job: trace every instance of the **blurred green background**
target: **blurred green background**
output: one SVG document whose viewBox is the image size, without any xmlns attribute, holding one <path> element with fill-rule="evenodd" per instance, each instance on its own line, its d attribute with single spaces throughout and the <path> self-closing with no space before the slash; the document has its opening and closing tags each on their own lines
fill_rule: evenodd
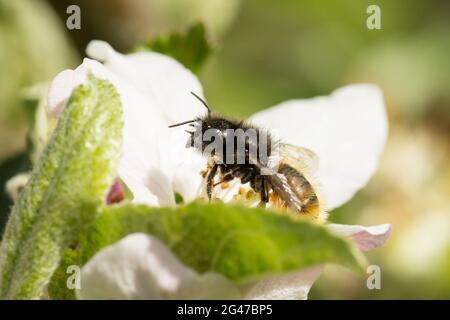
<svg viewBox="0 0 450 320">
<path fill-rule="evenodd" d="M 368 254 L 370 261 L 380 266 L 382 273 L 381 290 L 367 290 L 365 280 L 339 267 L 329 266 L 311 291 L 310 299 L 414 299 L 450 299 L 450 2 L 445 0 L 421 1 L 374 1 L 351 0 L 346 1 L 191 0 L 0 0 L 0 185 L 0 222 L 5 219 L 11 203 L 4 187 L 7 179 L 30 168 L 30 161 L 25 152 L 36 108 L 34 84 L 45 84 L 62 69 L 75 67 L 81 62 L 86 44 L 92 39 L 105 39 L 122 52 L 130 51 L 145 40 L 175 30 L 183 31 L 198 20 L 204 22 L 215 49 L 199 75 L 209 102 L 216 111 L 243 117 L 287 99 L 327 94 L 337 87 L 354 82 L 370 82 L 378 84 L 384 91 L 390 123 L 389 140 L 378 172 L 367 187 L 346 205 L 331 212 L 330 220 L 339 223 L 371 225 L 391 222 L 394 232 L 386 245 Z M 75 3 L 81 7 L 81 30 L 67 30 L 65 23 L 67 18 L 66 7 Z M 366 26 L 367 8 L 372 3 L 381 7 L 381 30 L 369 30 Z"/>
</svg>

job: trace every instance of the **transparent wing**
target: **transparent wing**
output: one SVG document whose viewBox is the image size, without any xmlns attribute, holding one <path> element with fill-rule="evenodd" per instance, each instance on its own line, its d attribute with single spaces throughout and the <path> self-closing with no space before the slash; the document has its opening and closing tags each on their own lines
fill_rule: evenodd
<svg viewBox="0 0 450 320">
<path fill-rule="evenodd" d="M 319 165 L 319 159 L 315 153 L 309 149 L 297 146 L 290 144 L 280 143 L 278 147 L 279 154 L 280 158 L 280 162 L 287 164 L 294 168 L 303 173 L 309 174 L 313 174 L 318 171 Z"/>
<path fill-rule="evenodd" d="M 298 195 L 293 190 L 287 181 L 287 177 L 279 173 L 275 173 L 267 176 L 275 193 L 284 203 L 288 207 L 295 212 L 302 212 L 302 203 Z"/>
</svg>

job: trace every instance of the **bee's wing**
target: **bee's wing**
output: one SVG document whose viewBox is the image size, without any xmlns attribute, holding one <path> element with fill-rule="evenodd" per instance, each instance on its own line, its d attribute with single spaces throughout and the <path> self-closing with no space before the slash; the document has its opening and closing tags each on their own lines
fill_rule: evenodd
<svg viewBox="0 0 450 320">
<path fill-rule="evenodd" d="M 295 212 L 301 212 L 302 208 L 302 203 L 300 199 L 296 193 L 292 189 L 287 180 L 287 177 L 275 171 L 273 174 L 265 176 L 269 180 L 274 191 L 279 198 L 281 198 L 286 205 L 288 207 Z"/>
<path fill-rule="evenodd" d="M 302 147 L 296 146 L 291 144 L 279 143 L 278 147 L 280 162 L 287 164 L 301 172 L 307 174 L 313 174 L 318 171 L 319 163 L 319 159 L 315 153 L 309 149 Z"/>
</svg>

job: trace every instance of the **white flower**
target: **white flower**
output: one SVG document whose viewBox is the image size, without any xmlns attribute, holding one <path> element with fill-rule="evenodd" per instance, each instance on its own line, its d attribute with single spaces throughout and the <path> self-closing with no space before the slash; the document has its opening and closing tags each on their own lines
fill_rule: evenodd
<svg viewBox="0 0 450 320">
<path fill-rule="evenodd" d="M 77 69 L 63 71 L 52 81 L 48 96 L 49 113 L 57 117 L 75 86 L 84 82 L 88 73 L 110 81 L 120 94 L 124 113 L 123 148 L 118 174 L 133 194 L 135 202 L 156 206 L 175 204 L 174 193 L 179 192 L 187 203 L 199 196 L 201 181 L 200 171 L 205 168 L 206 161 L 198 153 L 185 147 L 188 137 L 183 128 L 168 129 L 168 125 L 192 119 L 205 113 L 206 109 L 189 93 L 194 92 L 202 97 L 202 88 L 197 78 L 188 70 L 172 58 L 157 53 L 143 52 L 125 55 L 115 52 L 106 42 L 94 41 L 88 45 L 87 54 L 96 60 L 86 59 Z M 351 199 L 360 188 L 364 187 L 375 171 L 387 136 L 387 122 L 382 94 L 377 87 L 367 84 L 345 86 L 333 92 L 330 96 L 301 100 L 291 100 L 253 115 L 250 119 L 253 123 L 275 131 L 282 141 L 311 149 L 319 156 L 320 164 L 317 175 L 329 211 Z M 194 280 L 202 284 L 203 296 L 212 290 L 208 285 L 217 281 L 228 282 L 218 275 L 209 276 L 199 275 L 185 267 L 160 243 L 150 236 L 132 235 L 98 253 L 83 269 L 83 286 L 79 298 L 150 298 L 159 297 L 174 298 L 183 296 Z M 243 298 L 305 298 L 313 282 L 319 275 L 322 267 L 317 267 L 263 280 L 247 288 L 239 288 Z M 390 225 L 367 228 L 356 226 L 329 225 L 330 229 L 350 237 L 363 249 L 371 249 L 382 244 L 390 232 Z M 195 290 L 189 290 L 192 297 L 197 297 Z M 110 268 L 110 272 L 102 273 L 103 268 Z M 209 297 L 218 297 L 217 291 Z"/>
</svg>

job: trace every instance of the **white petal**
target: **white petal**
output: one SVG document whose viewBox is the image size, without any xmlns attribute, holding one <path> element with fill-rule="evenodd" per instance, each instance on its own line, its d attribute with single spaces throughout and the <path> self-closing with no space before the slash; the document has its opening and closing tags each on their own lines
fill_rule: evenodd
<svg viewBox="0 0 450 320">
<path fill-rule="evenodd" d="M 261 280 L 245 291 L 245 299 L 265 300 L 269 299 L 298 300 L 306 300 L 310 289 L 312 285 L 317 279 L 323 271 L 323 266 L 316 266 L 285 274 Z"/>
<path fill-rule="evenodd" d="M 147 136 L 152 135 L 161 138 L 163 134 L 165 139 L 160 143 L 162 171 L 155 167 L 145 171 L 150 178 L 144 183 L 161 200 L 158 205 L 173 204 L 173 190 L 181 193 L 186 201 L 192 200 L 196 197 L 200 179 L 200 170 L 204 168 L 204 162 L 199 160 L 194 151 L 185 147 L 189 135 L 184 132 L 185 127 L 179 127 L 167 129 L 168 125 L 192 119 L 205 113 L 206 109 L 190 92 L 194 92 L 201 97 L 203 91 L 199 81 L 190 71 L 177 61 L 167 56 L 153 52 L 143 52 L 127 55 L 123 55 L 113 50 L 108 43 L 101 41 L 93 41 L 88 45 L 87 54 L 103 62 L 107 68 L 123 81 L 127 82 L 138 91 L 154 100 L 163 118 L 165 129 L 158 132 L 141 132 Z M 171 184 L 170 188 L 164 187 L 160 189 L 155 176 Z M 146 119 L 146 115 L 142 112 L 141 119 Z M 142 144 L 141 148 L 148 148 L 147 144 Z"/>
<path fill-rule="evenodd" d="M 58 116 L 64 107 L 74 88 L 81 84 L 86 82 L 87 74 L 90 73 L 101 79 L 105 79 L 117 83 L 117 79 L 115 79 L 113 75 L 98 62 L 90 59 L 84 59 L 82 64 L 74 70 L 65 70 L 61 72 L 53 79 L 48 91 L 47 100 L 47 111 L 53 116 Z"/>
<path fill-rule="evenodd" d="M 176 295 L 175 299 L 201 299 L 206 300 L 243 299 L 241 291 L 234 283 L 218 273 L 213 272 L 209 272 L 202 275 L 197 275 L 189 281 L 182 283 Z"/>
<path fill-rule="evenodd" d="M 87 74 L 91 73 L 99 78 L 108 80 L 114 85 L 120 95 L 123 108 L 124 121 L 122 155 L 119 166 L 119 175 L 134 195 L 135 201 L 152 205 L 168 204 L 173 203 L 173 195 L 171 182 L 166 179 L 159 179 L 159 177 L 169 175 L 168 161 L 164 158 L 168 156 L 169 145 L 168 140 L 170 133 L 163 119 L 159 106 L 154 97 L 144 94 L 122 79 L 114 74 L 97 61 L 87 59 L 75 70 L 66 70 L 59 74 L 53 81 L 49 89 L 48 100 L 48 107 L 50 112 L 57 114 L 70 96 L 73 88 L 86 81 Z M 155 177 L 150 174 L 155 172 L 159 174 Z"/>
<path fill-rule="evenodd" d="M 193 276 L 191 271 L 184 268 L 159 240 L 143 234 L 134 234 L 124 238 L 116 244 L 107 247 L 98 253 L 82 268 L 81 279 L 81 288 L 77 295 L 81 299 L 115 299 L 121 299 L 125 298 L 132 299 L 151 299 L 166 298 L 175 293 L 182 281 Z"/>
<path fill-rule="evenodd" d="M 127 236 L 117 243 L 105 248 L 98 253 L 82 268 L 81 279 L 81 288 L 77 293 L 78 299 L 156 299 L 235 298 L 239 298 L 239 291 L 232 283 L 220 275 L 211 273 L 200 276 L 182 264 L 160 240 L 149 235 L 138 233 Z"/>
<path fill-rule="evenodd" d="M 316 176 L 325 197 L 325 204 L 329 210 L 341 205 L 353 197 L 356 192 L 366 184 L 375 171 L 387 137 L 387 121 L 382 93 L 376 86 L 364 84 L 346 86 L 335 91 L 329 97 L 317 97 L 312 99 L 287 101 L 269 109 L 260 112 L 251 117 L 253 123 L 270 129 L 285 142 L 311 149 L 320 157 L 320 167 Z"/>
<path fill-rule="evenodd" d="M 342 236 L 350 236 L 353 242 L 358 246 L 360 250 L 365 251 L 371 250 L 383 245 L 386 241 L 390 235 L 391 231 L 391 225 L 387 224 L 380 225 L 368 227 L 353 225 L 329 224 L 325 226 L 330 230 Z"/>
<path fill-rule="evenodd" d="M 89 56 L 104 63 L 107 68 L 123 79 L 134 85 L 138 90 L 153 95 L 159 103 L 168 123 L 173 123 L 191 119 L 204 113 L 208 110 L 190 93 L 191 91 L 203 97 L 203 92 L 201 84 L 195 75 L 181 64 L 171 57 L 154 52 L 140 52 L 127 55 L 123 55 L 113 50 L 109 44 L 103 41 L 96 40 L 89 43 L 86 51 Z"/>
<path fill-rule="evenodd" d="M 185 156 L 182 161 L 177 167 L 173 177 L 173 186 L 174 190 L 182 195 L 185 203 L 193 201 L 201 196 L 201 187 L 203 179 L 200 172 L 206 168 L 206 159 L 199 154 L 192 152 L 188 152 Z"/>
<path fill-rule="evenodd" d="M 81 84 L 85 81 L 84 75 L 81 75 L 73 70 L 64 70 L 56 76 L 53 80 L 52 84 L 49 88 L 47 100 L 47 109 L 49 114 L 55 117 L 59 116 L 67 100 L 70 96 L 74 88 Z"/>
</svg>

